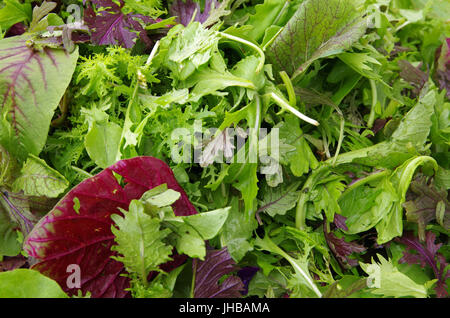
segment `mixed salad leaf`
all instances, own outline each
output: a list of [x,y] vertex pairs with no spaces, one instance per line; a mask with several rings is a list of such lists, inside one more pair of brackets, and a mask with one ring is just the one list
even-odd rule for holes
[[0,282],[0,297],[32,297],[237,298],[241,297],[292,298],[420,298],[449,297],[450,165],[450,6],[447,1],[409,0],[91,0],[52,1],[6,0],[0,4]]

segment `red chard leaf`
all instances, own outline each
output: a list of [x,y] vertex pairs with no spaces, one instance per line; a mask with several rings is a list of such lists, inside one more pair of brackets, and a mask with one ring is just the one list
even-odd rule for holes
[[35,258],[39,262],[32,267],[56,281],[70,295],[77,294],[77,288],[69,288],[66,282],[71,272],[67,273],[68,265],[75,264],[79,266],[81,277],[80,288],[83,293],[91,292],[92,297],[125,297],[130,295],[125,289],[129,286],[129,279],[120,275],[125,272],[123,264],[111,258],[115,253],[111,251],[111,247],[114,243],[114,236],[111,230],[112,221],[110,217],[113,214],[121,214],[119,208],[127,210],[131,200],[140,198],[146,191],[164,183],[170,188],[182,194],[180,199],[173,204],[175,215],[189,215],[197,213],[184,191],[178,184],[170,168],[161,160],[151,157],[137,157],[120,161],[81,183],[64,196],[54,208],[46,216],[42,218],[25,240],[24,248],[31,257]]

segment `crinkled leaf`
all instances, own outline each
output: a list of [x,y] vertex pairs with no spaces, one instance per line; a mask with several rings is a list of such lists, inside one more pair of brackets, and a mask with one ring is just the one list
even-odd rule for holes
[[426,287],[415,282],[409,277],[400,271],[388,260],[387,260],[378,254],[379,263],[373,261],[372,264],[368,264],[360,263],[363,270],[369,275],[368,280],[368,286],[373,294],[380,295],[387,297],[407,297],[426,298],[428,294]]
[[[204,261],[197,261],[196,270],[194,296],[196,298],[239,298],[242,296],[240,292],[244,289],[243,281],[237,276],[231,274],[236,270],[235,263],[225,247],[220,250],[208,250]],[[224,275],[229,275],[221,284],[219,281]]]
[[45,47],[41,50],[32,49],[29,35],[23,35],[0,40],[0,109],[1,113],[0,140],[3,146],[13,155],[23,160],[28,153],[38,155],[44,146],[53,114],[65,91],[72,77],[78,56],[78,51],[68,54],[62,50]]
[[[69,289],[66,285],[67,276],[66,269],[69,264],[79,264],[82,274],[81,289],[84,293],[90,291],[93,297],[123,297],[127,295],[126,288],[128,284],[128,279],[120,276],[124,271],[123,264],[111,258],[115,253],[110,249],[114,243],[114,236],[111,230],[112,221],[110,217],[113,214],[120,214],[120,209],[127,210],[131,200],[139,199],[146,191],[166,182],[168,188],[180,192],[181,198],[171,206],[177,215],[189,215],[197,213],[194,206],[190,203],[185,193],[176,181],[170,168],[161,160],[151,157],[136,157],[131,159],[120,161],[91,178],[85,180],[73,189],[37,224],[24,243],[24,248],[30,256],[36,258],[38,262],[33,268],[56,280],[67,293],[74,294],[77,290]],[[74,208],[74,198],[78,198],[80,205],[77,213]],[[122,181],[125,185],[121,186],[115,175],[121,176]]]
[[27,160],[21,170],[21,173],[17,179],[13,182],[13,191],[17,192],[21,191],[28,196],[45,196],[51,198],[57,197],[66,190],[70,183],[57,171],[48,166],[45,161],[30,154]]
[[339,53],[348,48],[364,34],[367,24],[360,11],[355,5],[355,2],[350,0],[307,0],[302,3],[297,11],[267,50],[267,58],[274,66],[274,70],[277,75],[279,71],[285,70],[290,76],[295,77],[305,71],[312,62],[318,59]]
[[171,260],[172,247],[163,241],[171,231],[168,229],[161,230],[160,220],[152,217],[144,212],[144,206],[140,201],[134,200],[130,204],[128,212],[122,211],[124,215],[123,217],[117,214],[111,216],[115,224],[111,229],[115,237],[114,241],[118,244],[112,247],[112,250],[118,252],[119,256],[114,256],[113,258],[123,263],[127,271],[131,273],[138,273],[140,277],[146,279],[150,271],[157,271],[159,265]]
[[37,271],[28,269],[14,269],[16,270],[0,273],[0,284],[2,287],[0,290],[0,298],[68,298],[57,282],[43,275]]

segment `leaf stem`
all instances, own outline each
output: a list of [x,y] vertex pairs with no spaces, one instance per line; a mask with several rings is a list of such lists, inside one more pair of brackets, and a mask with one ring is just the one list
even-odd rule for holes
[[265,62],[265,55],[261,48],[253,43],[251,42],[236,36],[231,35],[223,32],[217,32],[218,35],[224,38],[238,42],[239,42],[252,48],[256,51],[257,51],[260,56],[260,62],[257,67],[255,71],[257,74],[261,71],[264,66]]
[[197,264],[197,260],[195,257],[193,260],[193,271],[191,287],[190,298],[194,298],[195,294],[195,282],[196,278]]
[[300,112],[296,109],[291,106],[282,98],[278,95],[276,93],[272,92],[273,93],[270,93],[271,98],[282,108],[283,108],[289,111],[301,119],[313,125],[317,126],[321,125],[317,121],[307,116]]
[[376,84],[374,80],[370,79],[370,83],[372,94],[372,101],[371,110],[369,116],[368,122],[367,124],[368,128],[372,128],[375,118],[375,109],[377,102],[377,91]]

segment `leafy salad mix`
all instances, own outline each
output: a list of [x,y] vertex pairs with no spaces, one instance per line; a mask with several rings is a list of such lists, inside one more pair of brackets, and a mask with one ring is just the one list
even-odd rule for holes
[[384,297],[449,297],[450,167],[450,2],[446,0],[61,0],[3,0],[0,11],[0,297],[132,297],[139,298],[186,297],[355,298]]

